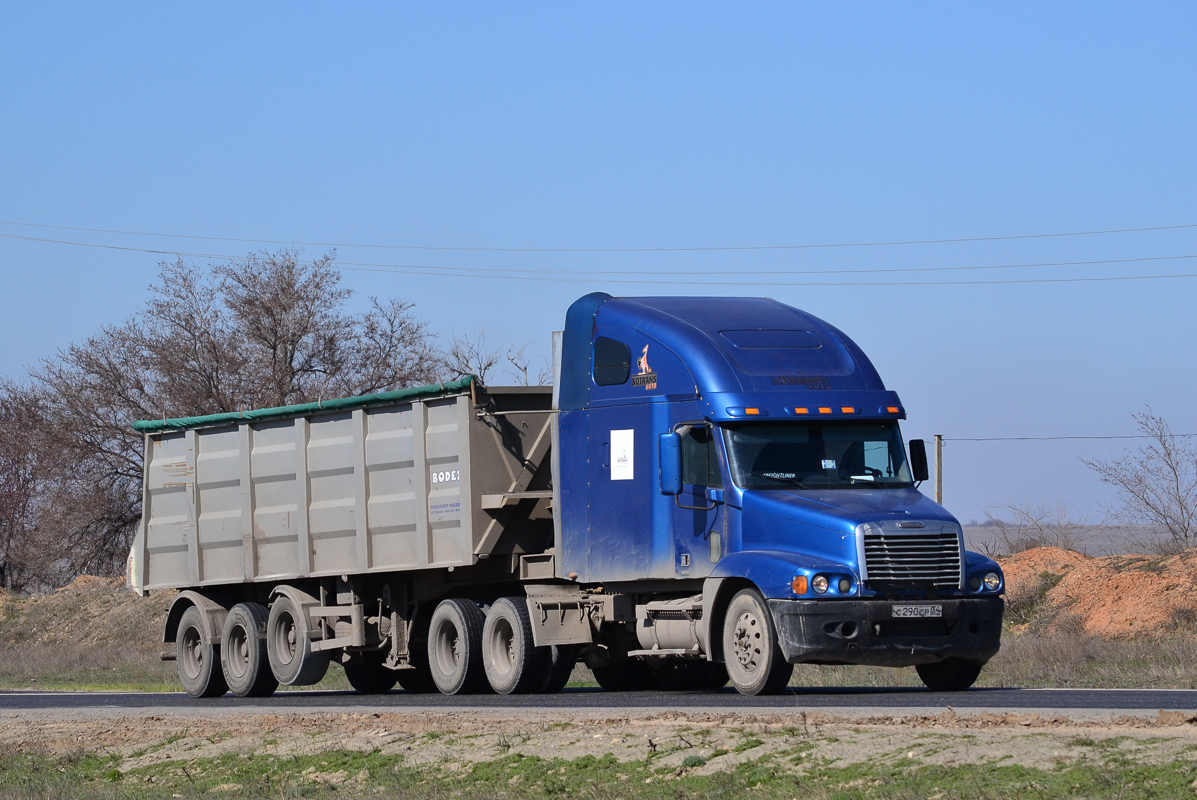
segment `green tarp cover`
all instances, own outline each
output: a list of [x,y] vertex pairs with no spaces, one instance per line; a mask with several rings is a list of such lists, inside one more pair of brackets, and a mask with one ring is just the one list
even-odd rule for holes
[[258,421],[298,416],[320,411],[347,410],[382,404],[455,394],[467,390],[475,378],[470,375],[457,380],[430,385],[353,397],[336,399],[272,408],[168,419],[135,421],[130,425],[136,432],[151,433],[247,421]]

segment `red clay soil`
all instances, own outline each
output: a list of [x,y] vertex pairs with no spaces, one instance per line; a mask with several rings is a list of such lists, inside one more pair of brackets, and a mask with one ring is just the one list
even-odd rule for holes
[[1044,595],[1050,612],[1059,618],[1068,617],[1079,622],[1084,632],[1106,638],[1163,635],[1182,629],[1191,630],[1197,620],[1197,550],[1171,556],[1128,555],[1093,558],[1058,548],[1035,548],[1001,560],[1007,583],[1007,596],[1013,599],[1055,584]]

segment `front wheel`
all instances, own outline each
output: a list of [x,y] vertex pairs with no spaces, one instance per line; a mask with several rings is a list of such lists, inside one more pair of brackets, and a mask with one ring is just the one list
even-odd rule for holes
[[723,651],[726,668],[732,683],[739,692],[746,695],[775,694],[786,688],[793,671],[793,665],[787,663],[779,645],[771,614],[764,600],[755,589],[740,590],[732,599],[725,614],[723,636]]
[[938,663],[917,665],[916,670],[924,685],[933,691],[952,692],[965,690],[971,687],[977,679],[982,668],[983,664],[954,658],[950,658]]

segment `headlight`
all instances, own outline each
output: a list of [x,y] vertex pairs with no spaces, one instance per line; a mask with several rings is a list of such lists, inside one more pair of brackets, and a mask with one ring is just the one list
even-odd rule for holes
[[812,589],[817,593],[821,594],[827,592],[829,584],[828,579],[824,576],[818,574],[811,582]]
[[991,572],[985,575],[983,581],[987,589],[994,591],[998,589],[1001,583],[1001,579],[997,573]]

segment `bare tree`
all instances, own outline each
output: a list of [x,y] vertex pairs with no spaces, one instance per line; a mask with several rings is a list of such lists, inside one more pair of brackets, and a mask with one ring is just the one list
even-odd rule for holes
[[1167,531],[1176,545],[1185,548],[1193,546],[1197,537],[1197,448],[1183,439],[1174,435],[1168,422],[1148,408],[1145,412],[1133,414],[1138,430],[1151,441],[1145,446],[1111,461],[1081,459],[1083,463],[1096,472],[1101,480],[1115,488],[1123,508],[1118,512],[1121,520],[1134,524],[1149,524]]
[[[493,381],[506,380],[517,385],[547,385],[551,380],[551,370],[546,362],[528,351],[535,345],[530,339],[522,342],[510,341],[500,348],[488,347],[484,330],[475,335],[453,335],[448,349],[443,358],[443,369],[454,376],[474,375],[485,384]],[[503,373],[498,373],[499,365],[503,365]]]
[[1011,555],[1036,547],[1057,547],[1084,553],[1085,543],[1099,526],[1086,524],[1074,518],[1070,509],[1064,504],[1049,505],[1009,503],[997,514],[987,511],[986,529],[993,531],[993,539],[982,545],[982,550],[991,556]]
[[119,574],[141,514],[142,437],[128,427],[136,419],[199,415],[375,392],[435,381],[440,360],[426,327],[412,316],[410,303],[373,299],[365,313],[349,314],[343,308],[348,296],[329,256],[304,265],[294,251],[254,254],[243,261],[206,270],[183,262],[164,264],[144,311],[121,325],[111,326],[41,362],[23,381],[0,385],[0,581],[13,588],[56,586],[83,572]]

